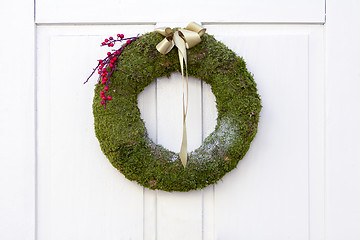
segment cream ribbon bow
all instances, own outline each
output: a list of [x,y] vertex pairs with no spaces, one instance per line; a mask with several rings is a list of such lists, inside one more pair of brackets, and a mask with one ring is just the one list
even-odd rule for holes
[[187,58],[186,49],[189,49],[194,46],[201,42],[201,37],[205,32],[207,30],[200,25],[194,22],[190,22],[186,28],[182,29],[177,29],[174,33],[171,28],[168,27],[155,29],[155,33],[156,32],[161,34],[166,37],[158,44],[157,44],[156,48],[160,53],[165,54],[171,51],[175,45],[178,49],[178,54],[180,62],[181,73],[184,80],[184,61],[185,63],[186,79],[186,103],[185,105],[184,81],[183,82],[183,133],[182,142],[179,155],[184,168],[186,167],[187,159],[187,142],[186,123],[186,119],[188,108],[188,81],[187,62]]

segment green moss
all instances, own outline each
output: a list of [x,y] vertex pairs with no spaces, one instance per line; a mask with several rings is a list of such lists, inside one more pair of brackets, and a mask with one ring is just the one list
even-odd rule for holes
[[137,106],[137,95],[156,78],[168,76],[173,72],[179,71],[179,62],[176,49],[164,56],[156,51],[156,45],[164,38],[159,34],[152,32],[144,35],[139,39],[127,46],[118,60],[110,88],[114,100],[108,102],[106,110],[100,104],[99,89],[95,88],[95,95],[93,105],[93,111],[95,122],[95,131],[102,150],[114,167],[124,174],[126,178],[137,182],[141,185],[151,189],[158,189],[166,191],[186,191],[203,188],[218,181],[228,172],[235,168],[247,151],[256,133],[261,107],[261,102],[252,76],[247,70],[245,62],[223,44],[215,40],[213,36],[206,34],[202,36],[202,42],[188,51],[188,71],[189,75],[209,83],[216,98],[218,114],[217,125],[214,132],[207,137],[199,148],[188,154],[188,166],[184,169],[177,154],[168,150],[161,146],[156,144],[149,138],[143,121],[140,117],[140,111]]

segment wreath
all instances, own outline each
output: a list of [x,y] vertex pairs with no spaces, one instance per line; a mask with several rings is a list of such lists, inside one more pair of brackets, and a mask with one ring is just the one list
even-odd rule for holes
[[188,50],[187,63],[187,71],[189,75],[202,80],[209,84],[215,97],[218,114],[215,130],[205,139],[200,147],[187,154],[187,163],[185,168],[182,164],[178,153],[173,152],[154,142],[149,138],[144,122],[140,117],[140,111],[137,105],[138,96],[154,79],[166,76],[169,77],[171,73],[179,71],[179,58],[177,52],[173,50],[165,55],[157,51],[156,47],[163,37],[154,31],[134,38],[124,38],[123,34],[118,34],[116,39],[110,37],[101,44],[112,48],[117,41],[126,41],[118,50],[110,52],[105,59],[100,60],[93,73],[97,70],[99,74],[99,78],[93,102],[93,109],[95,132],[102,150],[113,166],[119,170],[128,180],[135,181],[146,188],[168,191],[186,191],[200,189],[215,183],[227,173],[236,167],[238,163],[245,155],[257,131],[261,102],[252,74],[248,72],[244,60],[212,36],[206,33],[201,36],[201,43]]

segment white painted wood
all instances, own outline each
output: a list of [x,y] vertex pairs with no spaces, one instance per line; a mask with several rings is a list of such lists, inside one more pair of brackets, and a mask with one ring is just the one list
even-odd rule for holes
[[[145,123],[146,128],[150,138],[157,144],[157,81],[156,79],[140,93],[138,97],[138,106],[140,110],[141,116]],[[143,240],[157,240],[157,195],[156,191],[150,190],[144,187],[143,206]]]
[[[211,185],[213,186],[209,186],[202,190],[203,212],[203,238],[201,239],[208,240],[212,240],[216,239],[215,230],[215,191],[216,185]],[[203,90],[202,100],[203,104],[203,140],[214,130],[216,125],[217,113],[216,104],[214,104],[216,100],[215,96],[212,92],[210,85],[203,82],[202,86]]]
[[202,124],[203,130],[203,140],[213,132],[217,123],[217,116],[216,99],[213,93],[212,92],[210,85],[205,82],[202,82],[202,86],[203,90],[202,100],[203,116],[202,115],[203,121],[203,126]]
[[193,240],[202,239],[202,200],[200,191],[196,191],[185,193],[176,192],[172,193],[158,191],[158,222],[157,231],[159,240],[166,240],[195,239]]
[[[213,223],[213,203],[213,197],[212,186],[209,190],[202,194],[196,193],[195,198],[197,203],[194,205],[191,200],[182,200],[177,199],[179,194],[173,193],[166,194],[145,190],[144,211],[144,239],[165,239],[181,239],[186,238],[187,233],[189,238],[194,238],[193,234],[194,230],[200,234],[198,239],[210,239],[211,232],[214,228]],[[139,96],[139,107],[141,111],[141,117],[145,120],[147,131],[153,133],[149,135],[156,143],[158,138],[153,129],[159,129],[159,134],[160,144],[178,153],[181,144],[182,128],[182,104],[183,80],[180,73],[175,73],[169,78],[163,77],[147,87]],[[216,123],[216,117],[217,113],[215,103],[215,98],[211,91],[210,86],[196,79],[189,77],[189,104],[188,127],[189,151],[198,147],[201,143],[201,138],[207,136],[214,130]],[[192,221],[187,221],[188,215],[194,212],[198,212],[194,216]],[[206,121],[206,132],[202,126],[204,116],[210,121]],[[181,226],[188,228],[190,225],[192,230],[185,230]],[[154,97],[158,102],[154,105]],[[158,124],[155,123],[158,118]],[[205,109],[201,110],[204,105]],[[180,197],[184,195],[180,193]]]
[[[322,233],[323,221],[319,221],[319,216],[323,213],[323,209],[308,208],[315,202],[315,206],[319,206],[319,201],[323,200],[323,165],[322,150],[323,142],[318,134],[323,128],[323,92],[321,87],[323,83],[322,63],[323,51],[314,50],[314,46],[322,48],[321,28],[296,26],[240,26],[207,26],[210,32],[216,32],[217,38],[233,49],[247,61],[249,70],[254,74],[262,100],[263,109],[261,115],[258,133],[251,146],[249,151],[236,170],[226,175],[221,183],[216,186],[215,205],[216,233],[218,239],[307,239],[312,236],[318,236],[318,232]],[[309,141],[320,147],[317,151],[309,148]],[[320,190],[320,196],[309,195],[316,190]],[[319,90],[320,98],[315,97],[315,90]],[[319,228],[310,230],[310,226]],[[315,165],[310,174],[309,169]],[[312,49],[311,56],[308,49]],[[309,64],[313,64],[310,71]],[[318,174],[319,180],[314,177]],[[315,129],[316,124],[320,130]],[[314,121],[310,125],[309,120]],[[315,162],[310,164],[310,160]]]
[[[108,49],[98,48],[98,43],[106,37],[121,32],[130,35],[153,30],[154,25],[81,25],[67,26],[42,25],[38,27],[38,123],[39,127],[38,202],[38,239],[66,239],[71,237],[93,239],[241,239],[322,239],[324,232],[324,85],[324,64],[323,25],[314,25],[224,24],[220,25],[205,25],[210,33],[247,60],[249,70],[253,73],[263,100],[263,107],[258,133],[248,153],[237,169],[227,175],[218,185],[187,193],[170,193],[147,190],[127,180],[112,167],[101,151],[94,133],[91,106],[95,78],[87,85],[81,85],[81,79],[85,79],[96,62]],[[169,79],[160,79],[139,96],[139,107],[149,133],[154,140],[177,152],[181,144],[182,84],[180,74],[175,74]],[[211,132],[216,122],[216,109],[210,87],[191,77],[188,128],[190,151],[200,145],[203,138]],[[65,233],[60,229],[69,229]]]
[[308,142],[309,150],[309,239],[324,240],[325,224],[324,216],[325,214],[325,187],[325,137],[324,139],[325,131],[325,76],[324,72],[325,68],[325,47],[324,30],[323,26],[319,25],[311,29],[308,36],[309,44],[309,66],[309,144]]
[[140,116],[144,121],[147,132],[148,133],[150,138],[156,143],[157,143],[157,92],[157,81],[155,78],[154,81],[141,92],[138,96],[138,106],[140,110]]
[[[162,145],[172,151],[178,153],[180,150],[182,135],[182,104],[183,84],[181,74],[173,74],[171,78],[166,78],[166,77],[158,79],[157,84],[157,104],[158,116],[157,120],[158,126],[158,144]],[[191,141],[191,136],[189,136],[189,141]]]
[[[173,73],[170,79],[165,77],[157,80],[157,103],[158,115],[157,119],[158,123],[158,144],[162,145],[172,151],[179,153],[182,139],[183,111],[182,98],[183,100],[183,88],[185,93],[185,102],[186,100],[186,83],[184,83],[180,73]],[[187,121],[188,147],[188,152],[191,152],[200,146],[202,141],[202,113],[201,106],[202,102],[201,97],[201,81],[195,78],[189,77],[189,99]]]
[[[157,197],[157,236],[159,240],[176,239],[201,239],[202,235],[202,196],[200,191],[195,191],[187,193],[169,193],[159,191]],[[172,74],[171,79],[162,78],[158,79],[157,84],[158,135],[158,143],[175,152],[179,152],[181,144],[182,132],[182,106],[183,80],[180,73]],[[201,81],[193,78],[189,78],[189,106],[187,120],[188,144],[188,153],[201,145],[202,139],[202,130],[201,85]]]
[[[0,97],[0,169],[0,239],[35,239],[39,240],[70,239],[308,239],[320,240],[360,239],[359,174],[359,93],[359,17],[356,13],[360,6],[356,0],[327,1],[327,21],[325,25],[307,24],[260,24],[265,23],[325,23],[325,0],[286,1],[282,0],[260,1],[261,0],[191,2],[187,0],[176,7],[176,14],[159,6],[159,14],[155,14],[158,1],[125,1],[110,0],[105,3],[92,0],[36,0],[37,40],[37,85],[34,81],[34,1],[6,2],[0,10],[2,37],[0,41],[0,77],[2,93]],[[91,107],[94,80],[84,87],[81,83],[87,76],[96,59],[102,57],[107,50],[97,48],[99,41],[120,31],[134,34],[151,31],[156,23],[167,22],[174,26],[182,26],[192,20],[205,23],[209,33],[214,34],[247,61],[249,69],[254,73],[264,105],[258,133],[248,153],[237,169],[227,175],[219,185],[208,187],[202,191],[178,194],[149,191],[127,180],[112,167],[101,152],[94,134]],[[213,120],[209,120],[207,106],[203,103],[202,124],[202,135],[211,132],[207,127]],[[156,138],[156,120],[151,120],[149,134]],[[326,62],[326,89],[324,83],[324,66]],[[147,22],[147,25],[131,25],[137,22]],[[36,168],[38,173],[36,188],[35,175]],[[37,201],[35,205],[35,187],[37,191]],[[85,23],[81,25],[72,25],[68,23]]]
[[[38,29],[39,46],[38,51],[38,86],[39,102],[38,107],[39,133],[38,180],[38,239],[117,239],[143,239],[143,188],[136,184],[129,181],[113,167],[102,153],[94,133],[92,110],[91,106],[94,86],[97,79],[93,78],[86,86],[82,84],[90,72],[92,66],[96,65],[96,59],[101,58],[108,49],[101,49],[97,47],[103,36],[115,35],[120,28],[124,34],[135,35],[130,27],[109,26],[99,26],[90,28],[73,26],[65,27],[49,27],[43,26]],[[149,31],[149,26],[137,26],[137,32],[142,29]]]
[[34,17],[33,13],[34,1],[21,1],[6,2],[2,2],[0,10],[0,25],[1,29],[0,48],[0,81],[1,85],[0,102],[0,212],[0,239],[12,240],[23,239],[35,240],[35,234],[35,117],[34,94],[35,90],[34,55],[35,50],[34,33]]
[[[143,209],[143,238],[141,239],[148,240],[156,240],[157,238],[157,192],[153,190],[147,189],[149,188],[144,188]],[[141,229],[138,230],[141,231]]]
[[212,0],[208,1],[197,1],[185,0],[178,3],[167,3],[159,0],[151,1],[142,0],[132,1],[127,1],[109,0],[105,2],[101,2],[94,0],[64,0],[60,1],[52,0],[38,0],[36,6],[36,21],[39,23],[73,23],[77,22],[88,23],[103,23],[107,22],[111,23],[146,22],[178,22],[198,20],[205,22],[306,22],[325,22],[325,0],[270,0],[266,1],[258,0],[245,0],[241,1],[225,0],[220,2]]
[[202,239],[211,240],[216,239],[216,229],[215,208],[215,191],[216,187],[215,185],[211,185],[202,190],[202,208],[203,214]]
[[326,55],[327,69],[326,74],[327,78],[326,93],[326,172],[326,240],[347,239],[351,240],[360,239],[360,204],[360,190],[359,186],[360,178],[360,153],[359,149],[360,144],[359,140],[360,130],[359,124],[360,120],[360,114],[359,107],[360,97],[359,93],[360,87],[360,62],[359,58],[360,50],[359,44],[360,40],[360,18],[358,13],[360,8],[360,2],[348,0],[339,2],[337,1],[329,0],[327,5],[328,13],[328,21],[325,27],[326,31],[326,40],[327,48]]

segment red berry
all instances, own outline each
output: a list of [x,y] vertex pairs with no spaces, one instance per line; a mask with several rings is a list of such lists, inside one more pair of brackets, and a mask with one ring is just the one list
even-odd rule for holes
[[120,37],[120,34],[117,34],[117,37]]
[[105,86],[104,89],[106,91],[110,90],[109,89],[108,86]]
[[108,95],[107,100],[112,100],[112,98],[113,97],[109,96]]
[[101,101],[100,104],[103,105],[104,105],[104,101]]
[[110,63],[113,64],[114,62],[114,60],[111,60]]
[[124,35],[122,34],[119,35],[120,38],[124,38]]
[[132,42],[129,40],[127,40],[126,43],[129,44]]
[[107,72],[107,69],[105,68],[102,69],[103,72]]
[[103,78],[104,82],[105,81],[109,79],[106,77]]
[[101,74],[102,78],[103,77],[107,75],[104,73]]
[[115,66],[112,64],[109,65],[111,69],[112,68]]
[[109,40],[113,40],[113,37],[109,37]]
[[104,62],[103,61],[101,58],[99,61],[98,59],[99,63],[100,63]]
[[105,42],[108,42],[110,40],[106,39],[105,38]]
[[115,53],[115,54],[119,54],[120,52],[117,50]]
[[104,100],[106,100],[106,97],[104,96],[101,98]]
[[104,67],[101,65],[100,64],[99,69],[102,69]]
[[114,45],[115,44],[111,43],[110,42],[109,47],[113,47]]
[[105,45],[107,43],[103,42],[102,41],[102,45]]
[[103,95],[106,93],[103,91],[101,91],[100,94]]
[[102,84],[105,85],[106,83],[106,81],[102,81]]
[[109,56],[112,54],[109,52],[106,54]]
[[116,61],[117,59],[117,57],[112,58],[113,61]]
[[98,74],[101,74],[101,71],[99,69]]

